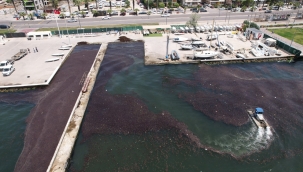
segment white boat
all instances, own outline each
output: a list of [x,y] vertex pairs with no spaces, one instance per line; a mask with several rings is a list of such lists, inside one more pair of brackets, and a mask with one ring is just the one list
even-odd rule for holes
[[193,45],[189,44],[182,44],[181,47],[181,49],[186,50],[190,50],[194,48]]
[[184,35],[184,33],[175,32],[174,34],[177,35]]
[[67,45],[63,45],[60,47],[64,48],[69,47],[69,48],[73,46],[69,44]]
[[52,54],[52,56],[64,56],[64,53],[55,53],[57,54]]
[[61,58],[51,58],[53,59],[49,59],[44,62],[52,62],[57,61]]
[[200,32],[205,32],[205,28],[202,26],[200,26]]
[[70,47],[60,47],[59,50],[70,50]]
[[194,38],[191,38],[192,41],[201,41],[201,38],[196,38],[198,37]]
[[195,45],[201,45],[206,44],[202,41],[194,41],[190,44]]
[[212,58],[220,54],[218,53],[220,52],[210,51],[202,51],[200,52],[195,52],[194,55],[194,59],[200,58],[205,59]]
[[180,58],[178,54],[175,50],[172,50],[171,56],[171,60],[179,60]]
[[177,38],[173,38],[173,42],[180,42],[187,41],[189,39],[182,37],[175,37]]

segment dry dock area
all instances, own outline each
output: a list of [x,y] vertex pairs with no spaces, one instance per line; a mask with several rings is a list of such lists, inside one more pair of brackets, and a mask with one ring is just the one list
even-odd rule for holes
[[[146,53],[145,62],[146,65],[152,65],[175,64],[179,64],[207,62],[226,61],[245,60],[272,59],[279,59],[284,57],[288,58],[294,56],[283,51],[279,50],[282,55],[268,56],[262,56],[256,57],[250,52],[252,48],[252,44],[256,43],[258,41],[251,40],[253,41],[247,40],[240,33],[234,32],[218,32],[219,36],[219,41],[223,41],[227,42],[234,47],[234,51],[230,53],[223,53],[216,44],[218,40],[206,41],[207,37],[210,33],[208,32],[207,34],[201,33],[186,33],[183,35],[165,34],[161,37],[151,38],[145,38],[145,49]],[[182,50],[180,46],[183,44],[189,44],[193,41],[191,39],[201,40],[208,47],[200,48],[207,50],[220,52],[220,55],[216,56],[215,58],[207,59],[193,60],[193,55],[196,50]],[[171,50],[176,50],[180,57],[180,60],[173,61],[169,59],[168,61],[165,60],[165,56],[167,41],[167,36],[169,36],[169,41],[168,54],[171,54]],[[177,42],[173,42],[173,38],[180,38],[178,37],[187,38],[189,41]],[[246,59],[240,59],[236,57],[236,53],[241,53],[246,55]]]

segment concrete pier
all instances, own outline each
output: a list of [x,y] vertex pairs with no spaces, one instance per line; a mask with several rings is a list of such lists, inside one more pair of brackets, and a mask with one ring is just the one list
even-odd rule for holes
[[52,159],[47,170],[49,172],[58,172],[65,171],[68,166],[68,161],[72,152],[79,131],[84,115],[89,99],[92,90],[102,61],[107,47],[107,43],[102,43],[102,44],[95,60],[87,76],[86,82],[88,83],[87,88],[83,88],[79,95],[69,119],[62,135]]

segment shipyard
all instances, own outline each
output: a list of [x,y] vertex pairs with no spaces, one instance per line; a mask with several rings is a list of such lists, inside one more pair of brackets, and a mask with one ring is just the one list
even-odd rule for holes
[[[289,66],[301,62],[303,46],[291,40],[286,39],[271,31],[272,28],[291,28],[284,21],[272,22],[270,28],[267,21],[258,21],[255,13],[255,21],[243,19],[228,20],[229,13],[203,21],[198,21],[194,26],[184,22],[166,21],[178,15],[180,11],[170,14],[151,9],[152,13],[162,18],[160,23],[139,24],[104,28],[84,28],[80,23],[80,17],[59,21],[60,15],[53,14],[49,21],[56,22],[55,27],[47,31],[32,27],[19,25],[17,34],[0,35],[0,95],[2,102],[15,105],[26,101],[33,106],[26,119],[26,129],[23,134],[24,146],[15,163],[14,171],[68,171],[95,170],[89,163],[106,165],[111,162],[118,164],[110,166],[108,171],[147,171],[155,167],[172,171],[184,170],[183,159],[175,168],[168,160],[171,155],[181,155],[187,158],[193,154],[227,156],[238,162],[244,157],[248,163],[260,162],[250,158],[270,148],[280,131],[297,131],[301,123],[296,109],[291,110],[292,117],[281,116],[290,109],[287,105],[292,103],[299,108],[300,101],[292,91],[283,94],[285,87],[300,88],[299,66]],[[293,76],[297,81],[290,81],[283,78],[284,83],[276,84],[279,78],[277,68],[282,70],[287,74],[281,76]],[[110,15],[101,17],[102,22],[109,22],[114,18]],[[129,160],[131,165],[119,161],[118,155]],[[66,24],[77,25],[79,21],[79,26],[68,28]],[[298,19],[296,27],[301,27],[302,21]],[[145,157],[144,162],[139,162],[141,154]],[[139,153],[134,156],[130,156],[134,151]],[[195,14],[186,17],[192,19]],[[79,167],[80,158],[83,166]],[[150,104],[149,96],[154,102]],[[86,11],[87,18],[91,13]],[[87,143],[86,148],[80,146]],[[176,106],[182,107],[175,111]],[[294,121],[294,126],[288,125]]]

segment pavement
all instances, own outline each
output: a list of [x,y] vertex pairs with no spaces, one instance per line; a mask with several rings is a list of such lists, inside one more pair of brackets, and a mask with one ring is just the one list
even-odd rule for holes
[[[0,44],[0,61],[9,59],[18,52],[20,49],[29,48],[31,53],[22,58],[14,63],[15,71],[9,76],[4,77],[0,73],[0,88],[17,87],[28,86],[43,85],[47,85],[51,80],[53,76],[57,70],[61,65],[65,59],[69,52],[69,50],[57,50],[63,45],[71,44],[75,46],[79,42],[83,41],[92,42],[100,42],[102,37],[102,43],[113,42],[117,40],[119,36],[114,34],[108,35],[104,33],[100,33],[95,37],[87,37],[83,36],[71,35],[70,40],[65,34],[61,39],[57,36],[52,37],[39,40],[32,40],[30,41],[25,38],[6,38],[6,41],[4,45]],[[47,59],[57,58],[51,55],[56,53],[65,53],[65,55],[57,61],[51,62],[45,62]],[[134,39],[141,39],[143,35],[139,34],[130,33],[126,36],[129,36]],[[37,46],[38,52],[34,53],[32,48],[36,48]]]

